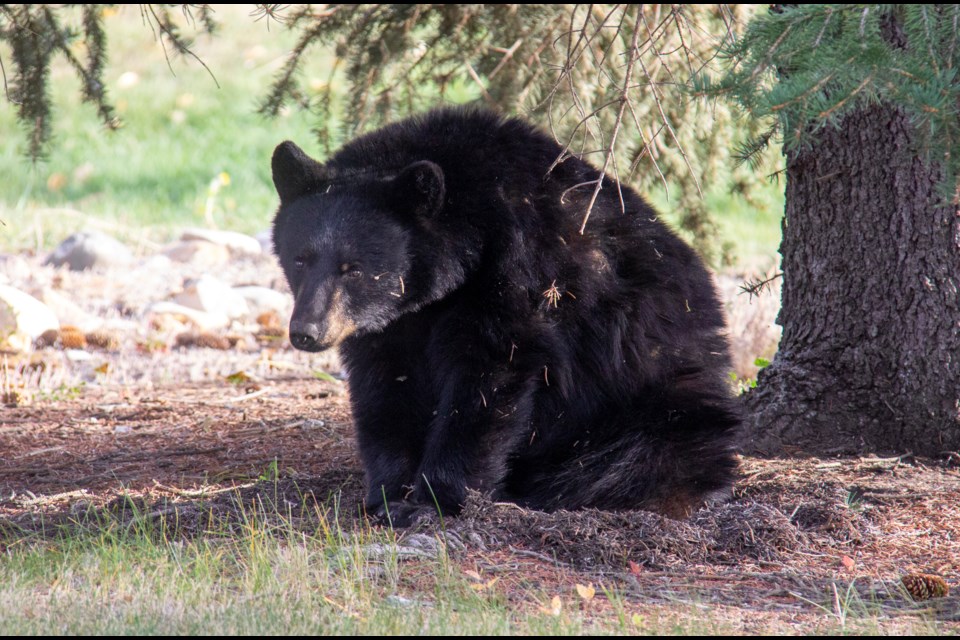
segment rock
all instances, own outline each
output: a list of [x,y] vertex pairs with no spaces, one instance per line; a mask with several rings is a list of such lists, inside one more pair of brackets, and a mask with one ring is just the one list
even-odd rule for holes
[[86,231],[73,234],[63,241],[51,254],[44,263],[56,266],[68,265],[71,270],[80,271],[95,267],[116,266],[127,265],[133,261],[133,254],[126,246],[107,234],[97,231]]
[[6,285],[0,285],[0,345],[19,351],[28,351],[32,346],[33,341],[49,330],[59,331],[60,323],[51,309],[35,298],[13,287]]
[[224,313],[209,313],[168,301],[154,303],[147,308],[146,313],[151,323],[159,327],[166,325],[164,317],[168,317],[177,321],[191,324],[202,330],[207,331],[227,327],[230,323],[230,319]]
[[209,275],[205,275],[193,281],[189,281],[183,292],[177,295],[174,299],[176,303],[204,312],[222,314],[231,319],[242,317],[249,313],[249,308],[243,296],[228,285]]
[[255,236],[261,247],[262,252],[266,254],[273,254],[273,235],[272,228],[258,232]]
[[173,261],[169,256],[159,253],[145,258],[140,264],[138,270],[150,272],[164,272],[172,267]]
[[87,362],[94,359],[93,355],[85,351],[78,349],[65,349],[64,354],[67,360],[71,362]]
[[242,286],[232,288],[244,298],[252,315],[258,315],[266,312],[273,311],[281,315],[287,315],[293,301],[291,296],[267,287],[257,286]]
[[227,263],[230,259],[230,251],[226,246],[202,240],[182,240],[167,246],[160,254],[173,261],[183,263],[190,263],[202,266],[219,266]]
[[96,330],[103,324],[103,320],[85,311],[66,296],[50,287],[44,287],[36,297],[49,307],[61,322],[78,327],[85,332]]
[[29,261],[20,255],[8,254],[0,255],[0,284],[8,284],[12,286],[19,283],[29,282],[35,274],[37,270],[35,262]]
[[223,246],[235,253],[257,255],[262,254],[261,244],[256,238],[238,232],[195,228],[184,230],[180,239],[185,241],[194,240],[204,241]]

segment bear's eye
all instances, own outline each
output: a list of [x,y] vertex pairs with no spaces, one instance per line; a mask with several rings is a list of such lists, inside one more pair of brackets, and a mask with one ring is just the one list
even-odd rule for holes
[[300,256],[294,259],[294,266],[296,270],[303,270],[306,265],[306,257]]
[[353,278],[358,278],[362,276],[362,271],[358,265],[346,263],[343,263],[340,268],[341,274],[346,277]]

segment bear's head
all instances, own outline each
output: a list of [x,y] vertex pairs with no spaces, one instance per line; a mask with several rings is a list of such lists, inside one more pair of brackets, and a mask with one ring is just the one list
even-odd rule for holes
[[[433,261],[430,226],[444,202],[444,176],[440,166],[428,161],[418,161],[395,170],[377,169],[334,169],[313,160],[292,142],[283,142],[274,152],[272,163],[273,178],[281,203],[273,225],[273,245],[296,301],[289,327],[291,344],[304,351],[320,351],[336,346],[352,335],[382,330],[393,320],[443,294],[432,269],[425,265]],[[441,288],[449,290],[451,283]]]

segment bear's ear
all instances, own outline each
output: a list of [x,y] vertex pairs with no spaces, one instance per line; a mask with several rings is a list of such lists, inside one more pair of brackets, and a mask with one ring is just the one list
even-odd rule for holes
[[274,183],[282,204],[291,202],[312,190],[316,190],[323,183],[325,174],[324,166],[308,156],[294,143],[290,141],[285,141],[276,147],[272,157],[272,174]]
[[417,216],[432,216],[439,212],[443,205],[445,197],[445,184],[443,170],[436,164],[426,160],[413,163],[404,168],[394,181],[393,188],[393,197],[400,206],[411,211]]

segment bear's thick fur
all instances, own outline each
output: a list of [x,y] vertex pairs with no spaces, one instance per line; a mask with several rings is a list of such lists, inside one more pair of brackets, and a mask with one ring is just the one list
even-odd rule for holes
[[291,141],[276,147],[272,172],[281,202],[274,224],[274,247],[296,299],[289,332],[295,347],[315,352],[338,345],[345,368],[367,485],[367,512],[403,527],[423,509],[457,514],[470,487],[533,509],[647,509],[678,517],[730,490],[735,470],[733,444],[739,419],[728,383],[729,362],[723,317],[710,276],[698,256],[669,230],[638,194],[606,177],[583,235],[579,229],[599,171],[574,157],[550,169],[562,150],[551,138],[522,121],[482,111],[444,109],[395,123],[350,142],[323,165],[309,158]]

